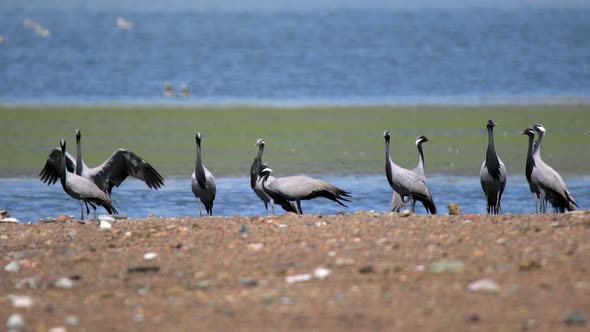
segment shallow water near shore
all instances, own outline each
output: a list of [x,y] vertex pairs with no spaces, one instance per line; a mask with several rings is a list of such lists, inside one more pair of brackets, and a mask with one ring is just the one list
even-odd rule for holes
[[[134,218],[143,218],[151,214],[160,217],[199,216],[199,209],[196,199],[191,191],[189,178],[174,177],[166,179],[165,187],[157,191],[148,189],[143,182],[134,179],[125,181],[120,187],[113,190],[112,198],[119,213]],[[6,209],[21,222],[36,221],[42,218],[67,214],[79,217],[79,204],[64,193],[60,184],[49,186],[44,184],[37,178],[0,178],[0,209]],[[325,214],[352,213],[358,210],[374,210],[378,212],[389,211],[392,191],[383,175],[367,174],[345,175],[347,176],[319,175],[314,176],[351,192],[353,197],[347,208],[341,206],[329,200],[321,198],[302,202],[303,213],[320,213]],[[452,202],[457,202],[463,214],[476,214],[485,213],[485,201],[478,177],[436,175],[428,177],[428,184],[440,214],[447,214],[447,205]],[[217,179],[217,195],[213,211],[218,216],[249,215],[265,215],[264,205],[253,192],[249,185],[249,177],[222,177]],[[502,213],[534,213],[534,201],[524,177],[513,176],[508,178],[508,183],[502,201]],[[590,176],[573,176],[564,178],[580,209],[590,209]],[[423,206],[418,202],[416,212],[425,213]],[[99,208],[96,213],[104,214],[106,210]],[[275,213],[285,213],[278,206]]]

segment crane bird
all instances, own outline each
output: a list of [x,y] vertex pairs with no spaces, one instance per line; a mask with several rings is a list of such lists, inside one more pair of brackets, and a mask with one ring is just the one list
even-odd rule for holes
[[264,191],[277,203],[282,204],[288,202],[295,201],[297,206],[297,210],[299,214],[303,214],[301,207],[301,200],[308,200],[319,197],[327,198],[345,207],[348,207],[340,201],[350,202],[350,193],[326,182],[302,175],[276,178],[273,182],[268,182],[267,180],[273,170],[267,167],[260,171],[262,178],[262,186]]
[[[258,197],[264,202],[265,208],[268,214],[268,203],[272,204],[271,205],[272,213],[274,216],[274,200],[267,194],[265,192],[262,187],[262,176],[259,175],[261,171],[268,166],[262,163],[262,156],[265,144],[265,142],[261,137],[255,142],[258,147],[258,152],[251,166],[250,175],[250,183],[251,187]],[[285,211],[290,212],[297,213],[296,209],[291,202],[285,200],[281,205]],[[274,181],[275,177],[271,176],[266,179],[267,184]]]
[[385,156],[385,169],[387,180],[394,191],[398,192],[401,197],[408,196],[412,204],[411,211],[414,212],[416,200],[421,201],[428,213],[436,214],[437,210],[434,202],[425,182],[425,179],[414,172],[396,165],[391,159],[390,154],[390,135],[389,131],[385,131],[383,135],[385,142],[386,151]]
[[506,185],[506,169],[503,162],[497,154],[495,150],[493,128],[498,124],[493,120],[488,120],[487,124],[488,142],[486,158],[482,163],[480,171],[480,178],[481,186],[486,196],[486,210],[488,214],[499,214],[501,207],[501,198]]
[[[427,137],[423,136],[418,136],[415,142],[419,153],[419,159],[418,164],[412,171],[420,176],[425,180],[425,170],[424,157],[423,153],[422,144],[429,141]],[[399,212],[403,206],[404,207],[407,200],[407,196],[402,198],[395,190],[392,197],[391,211]]]
[[[191,184],[192,190],[198,202],[200,201],[205,207],[207,214],[211,216],[214,201],[216,193],[216,188],[215,179],[213,175],[203,164],[201,156],[201,146],[202,134],[198,131],[195,136],[196,144],[196,158],[195,169],[191,176]],[[199,207],[200,216],[202,217],[202,210],[200,202]]]
[[[100,165],[93,168],[88,167],[84,162],[82,158],[81,137],[81,130],[75,129],[77,148],[76,160],[67,152],[65,156],[66,166],[69,171],[90,180],[104,192],[110,196],[112,191],[113,187],[118,187],[129,175],[143,181],[149,188],[157,190],[164,185],[164,179],[148,162],[131,151],[120,148],[116,150],[113,154]],[[40,173],[41,181],[49,185],[55,184],[63,169],[59,167],[61,161],[62,155],[57,148],[50,152],[44,167]]]
[[562,178],[557,172],[542,160],[540,151],[542,142],[546,129],[540,124],[535,124],[532,129],[538,134],[537,145],[533,152],[533,159],[534,163],[531,175],[531,181],[540,188],[541,212],[546,212],[546,204],[548,200],[553,206],[554,212],[558,213],[562,213],[566,211],[572,211],[576,209],[577,205],[573,197]]
[[90,180],[67,170],[66,155],[66,144],[64,139],[60,139],[60,147],[62,155],[60,162],[60,167],[62,171],[59,176],[60,181],[65,192],[73,198],[80,201],[81,209],[83,203],[90,204],[94,210],[95,221],[96,219],[96,205],[99,205],[105,208],[109,214],[118,214],[117,210],[113,206],[110,197]]
[[[535,202],[535,213],[539,213],[539,200],[541,196],[540,188],[537,181],[533,182],[532,177],[533,170],[535,166],[535,163],[533,155],[533,143],[535,136],[535,131],[530,128],[526,128],[521,134],[527,135],[529,139],[528,144],[527,156],[526,160],[525,169],[525,175],[529,184],[530,191],[533,195]],[[541,203],[541,210],[542,208],[542,201]]]

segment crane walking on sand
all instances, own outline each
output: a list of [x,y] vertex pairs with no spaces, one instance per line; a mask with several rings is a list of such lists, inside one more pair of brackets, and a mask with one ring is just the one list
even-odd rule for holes
[[273,182],[266,182],[272,171],[270,168],[264,168],[260,174],[263,178],[262,182],[262,186],[265,192],[276,202],[282,205],[285,202],[295,201],[297,206],[298,213],[302,215],[301,200],[308,200],[319,197],[324,197],[336,202],[343,206],[348,207],[340,201],[350,202],[350,193],[326,182],[302,175],[276,178]]
[[109,214],[118,214],[117,210],[113,206],[110,197],[93,183],[92,181],[86,178],[82,177],[67,170],[66,161],[66,145],[65,140],[61,139],[60,142],[60,148],[62,153],[62,157],[60,162],[62,171],[59,177],[60,181],[65,192],[73,198],[80,201],[81,209],[83,203],[90,204],[94,210],[94,216],[96,221],[96,205],[99,205],[105,208]]
[[503,162],[497,154],[495,149],[494,140],[493,127],[497,126],[494,120],[488,120],[487,125],[488,141],[488,145],[486,153],[486,158],[481,165],[480,174],[480,178],[481,186],[486,196],[486,210],[488,214],[499,214],[501,207],[501,198],[506,185],[506,169]]
[[[191,184],[192,190],[198,201],[199,201],[205,206],[206,212],[210,217],[212,214],[212,210],[216,192],[216,188],[215,179],[213,175],[203,164],[201,156],[201,146],[202,134],[198,131],[195,136],[196,144],[196,158],[195,169],[191,176]],[[199,204],[199,208],[200,216],[202,217],[202,211],[201,204]]]
[[389,131],[385,131],[383,135],[385,139],[385,146],[386,150],[385,157],[385,166],[386,176],[389,183],[393,190],[397,192],[402,197],[408,196],[412,204],[411,211],[414,212],[416,200],[422,202],[427,212],[433,214],[438,213],[432,197],[426,185],[424,178],[412,171],[401,167],[396,164],[391,160],[390,151],[390,135]]

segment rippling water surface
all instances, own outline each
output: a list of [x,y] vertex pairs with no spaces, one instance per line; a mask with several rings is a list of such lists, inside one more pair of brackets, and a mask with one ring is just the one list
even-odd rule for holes
[[[128,180],[113,190],[112,197],[120,213],[132,217],[141,218],[151,214],[164,217],[183,216],[199,216],[197,201],[190,188],[189,178],[167,178],[165,187],[158,191],[150,190],[139,180]],[[12,216],[22,221],[36,221],[45,217],[67,214],[79,217],[79,203],[64,193],[60,185],[47,186],[35,178],[0,178],[0,209],[8,209]],[[319,175],[315,177],[329,182],[352,192],[353,198],[347,209],[329,200],[321,198],[302,202],[303,213],[314,213],[319,212],[324,214],[349,213],[359,210],[374,210],[378,212],[388,211],[392,193],[384,175],[364,175],[335,176]],[[447,204],[451,202],[459,203],[462,213],[485,213],[485,203],[478,177],[467,177],[436,175],[428,178],[428,184],[440,214],[447,213]],[[215,215],[229,216],[236,215],[262,215],[266,214],[263,204],[249,187],[249,179],[244,177],[234,178],[217,178],[217,195],[213,210]],[[504,213],[534,213],[534,204],[525,177],[509,177],[502,203]],[[590,177],[586,176],[564,178],[581,209],[590,209]],[[424,213],[423,207],[418,203],[417,213]],[[107,213],[101,207],[97,213]],[[281,208],[277,207],[277,213],[283,213]]]

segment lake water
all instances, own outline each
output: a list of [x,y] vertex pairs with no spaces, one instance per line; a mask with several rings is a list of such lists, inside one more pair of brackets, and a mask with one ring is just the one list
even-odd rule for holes
[[[0,103],[68,103],[79,104],[112,103],[150,104],[159,103],[188,104],[258,103],[276,105],[324,104],[503,103],[559,103],[590,102],[590,9],[528,8],[497,9],[492,8],[409,10],[319,10],[239,11],[131,10],[143,6],[126,6],[127,11],[116,11],[104,6],[100,10],[64,9],[36,10],[16,3],[0,5],[0,34],[4,37],[0,47]],[[163,97],[163,82],[168,82],[177,94],[182,83],[188,84],[191,94],[189,98]],[[117,28],[118,16],[134,24],[130,30]],[[24,23],[26,19],[37,21],[42,28],[28,27]],[[52,8],[43,1],[36,1],[44,8]],[[43,29],[49,34],[43,38]]]
[[[190,188],[189,176],[185,178],[167,178],[165,187],[157,191],[148,189],[143,182],[136,180],[128,180],[113,190],[112,198],[120,213],[131,217],[142,218],[151,214],[164,217],[187,216],[199,216],[197,201]],[[54,217],[65,214],[79,217],[79,203],[65,194],[59,183],[49,187],[36,178],[0,178],[0,209],[8,209],[12,216],[22,221],[35,221],[48,216]],[[373,210],[380,212],[389,211],[392,192],[384,175],[360,175],[332,176],[318,175],[317,177],[352,192],[353,198],[346,209],[331,201],[323,198],[302,202],[303,213],[335,214],[340,212],[349,213],[359,210]],[[440,214],[447,213],[447,204],[451,202],[459,203],[462,213],[485,213],[485,203],[478,177],[465,177],[441,175],[428,177],[428,184]],[[217,195],[213,209],[214,215],[228,216],[237,215],[265,215],[264,205],[249,187],[249,178],[217,178]],[[514,176],[509,178],[502,202],[503,213],[534,213],[534,201],[524,177]],[[590,209],[590,176],[564,178],[581,209]],[[417,203],[417,213],[425,213],[421,203]],[[285,213],[281,208],[277,206],[276,213]],[[106,213],[105,209],[99,208],[97,214]]]

